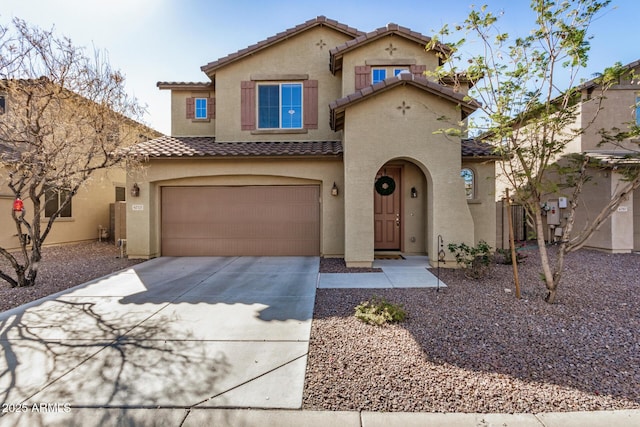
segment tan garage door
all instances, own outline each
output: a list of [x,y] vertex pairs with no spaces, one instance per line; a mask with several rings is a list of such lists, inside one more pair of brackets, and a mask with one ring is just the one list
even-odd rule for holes
[[319,186],[257,186],[229,187],[218,186],[214,187],[162,187],[162,217],[161,222],[162,256],[234,256],[238,255],[255,256],[261,255],[274,256],[296,255],[303,256],[319,256]]

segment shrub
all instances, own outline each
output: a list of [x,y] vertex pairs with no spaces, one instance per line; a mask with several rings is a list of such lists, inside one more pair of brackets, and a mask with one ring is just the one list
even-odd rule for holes
[[[507,248],[508,249],[501,249],[496,249],[496,253],[500,255],[498,262],[502,264],[508,265],[512,265],[513,262],[512,257],[511,250]],[[516,251],[516,260],[517,264],[523,263],[527,256]]]
[[391,303],[382,298],[374,296],[369,301],[365,301],[355,307],[355,317],[360,320],[366,323],[379,326],[387,323],[404,321],[406,317],[406,313],[401,305]]
[[452,243],[448,245],[449,251],[454,254],[458,265],[465,269],[465,275],[470,278],[477,279],[482,278],[488,271],[492,261],[492,257],[491,246],[482,239],[477,246],[473,247],[463,243],[458,244]]

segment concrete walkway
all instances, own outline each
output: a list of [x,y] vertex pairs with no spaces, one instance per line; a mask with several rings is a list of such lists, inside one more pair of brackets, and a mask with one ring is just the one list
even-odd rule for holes
[[118,426],[179,427],[213,426],[220,427],[256,426],[267,427],[387,427],[391,426],[414,427],[612,427],[632,427],[640,425],[640,410],[527,414],[474,414],[452,413],[397,413],[322,411],[278,410],[234,409],[185,409],[160,407],[155,409],[115,408],[73,408],[66,412],[40,412],[28,411],[22,414],[0,418],[0,426],[25,427],[39,426],[56,427],[81,426],[86,427]]
[[406,256],[405,259],[379,260],[374,260],[373,267],[382,269],[382,272],[362,273],[319,273],[318,288],[416,288],[446,287],[446,284],[441,281],[429,270],[430,266],[427,256]]

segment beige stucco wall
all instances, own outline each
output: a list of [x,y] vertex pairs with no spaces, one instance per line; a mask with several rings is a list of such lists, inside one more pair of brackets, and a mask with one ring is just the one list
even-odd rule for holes
[[474,173],[475,195],[473,199],[467,201],[474,223],[474,237],[476,243],[483,240],[489,244],[492,248],[496,248],[496,207],[493,201],[495,197],[495,162],[463,161],[462,168],[470,168]]
[[[585,247],[603,250],[614,253],[625,253],[634,250],[634,203],[633,194],[630,194],[602,225],[593,234],[586,242]],[[613,196],[625,183],[623,177],[614,171],[591,170],[590,174],[591,178],[585,185],[577,208],[573,236],[577,235],[586,225],[591,223]],[[568,213],[566,209],[560,209],[562,227],[566,224],[565,219]],[[549,195],[549,200],[556,200],[563,194]],[[565,191],[564,196],[570,199],[571,193]],[[546,239],[549,235],[545,234]]]
[[[132,258],[150,258],[162,255],[160,243],[161,205],[160,195],[162,186],[199,185],[306,185],[313,184],[320,185],[321,202],[321,255],[326,256],[336,256],[344,253],[344,210],[343,206],[344,196],[342,189],[344,184],[342,164],[339,159],[291,159],[195,160],[173,159],[169,160],[152,160],[149,167],[141,176],[129,178],[128,188],[136,181],[140,187],[140,197],[130,198],[127,208],[127,217],[128,255]],[[330,196],[334,181],[340,190],[339,196]]]
[[390,35],[370,43],[351,51],[345,53],[343,57],[342,74],[342,97],[343,97],[355,92],[355,66],[371,65],[374,68],[387,68],[387,78],[393,76],[392,70],[395,68],[407,68],[411,65],[426,65],[428,70],[434,70],[438,65],[438,60],[436,56],[433,52],[427,52],[424,47],[417,43],[391,33]]
[[[248,57],[224,67],[216,72],[216,120],[218,124],[215,137],[219,141],[288,141],[311,140],[340,140],[340,134],[332,131],[329,126],[329,103],[340,97],[340,78],[331,74],[329,70],[329,49],[343,43],[350,37],[326,27],[315,27],[311,29]],[[260,82],[260,75],[283,76],[283,81],[287,81],[286,75],[306,75],[311,80],[318,80],[318,129],[311,129],[293,133],[265,131],[241,131],[241,114],[240,93],[241,81],[255,80]]]
[[[459,242],[474,244],[475,237],[473,220],[466,199],[460,174],[461,160],[460,141],[433,133],[444,126],[437,118],[444,116],[453,117],[460,113],[448,102],[411,86],[401,86],[352,106],[346,110],[344,135],[345,217],[345,258],[349,266],[370,265],[374,257],[373,202],[374,181],[376,173],[386,163],[396,160],[406,160],[415,164],[422,172],[426,179],[428,196],[425,209],[426,223],[424,240],[427,254],[437,254],[437,236],[442,235],[446,243]],[[403,111],[397,107],[404,103],[412,108]],[[491,233],[495,236],[495,221]]]
[[[126,177],[124,171],[120,170],[97,171],[93,177],[72,199],[72,218],[59,218],[55,221],[51,232],[45,241],[45,245],[53,245],[98,239],[98,225],[109,228],[109,204],[115,202],[115,186],[125,186]],[[13,198],[5,187],[0,193],[0,247],[7,249],[14,249],[19,247],[15,224],[11,216]],[[31,222],[30,216],[33,212],[33,207],[29,200],[25,198],[26,218]],[[41,227],[46,227],[46,221],[41,221]]]
[[[630,141],[626,141],[619,147],[609,143],[598,146],[602,139],[598,132],[601,129],[610,130],[614,128],[618,128],[623,131],[628,129],[628,123],[635,123],[635,103],[636,95],[640,93],[640,88],[636,85],[618,85],[610,88],[606,93],[605,97],[601,102],[601,107],[597,100],[593,98],[587,101],[582,104],[582,112],[585,125],[591,121],[594,121],[585,131],[582,137],[582,151],[593,150],[613,150],[623,148],[637,150],[639,145]],[[600,112],[597,108],[601,108]]]
[[186,99],[191,97],[200,98],[204,98],[215,97],[215,91],[171,90],[171,132],[172,136],[215,136],[216,123],[215,119],[198,120],[186,118]]

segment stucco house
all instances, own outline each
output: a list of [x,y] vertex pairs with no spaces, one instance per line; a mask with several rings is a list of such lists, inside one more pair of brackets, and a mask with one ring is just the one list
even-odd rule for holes
[[[71,204],[64,209],[56,220],[45,242],[46,246],[96,240],[100,237],[113,238],[109,233],[113,216],[110,212],[111,206],[116,202],[126,200],[128,192],[126,188],[126,170],[124,166],[94,172],[91,179],[72,197]],[[11,213],[15,196],[8,186],[8,170],[1,163],[11,163],[22,154],[9,141],[0,141],[0,247],[9,250],[19,249],[21,242]],[[161,136],[162,134],[141,123],[118,115],[120,119],[118,132],[119,136],[126,140],[125,144],[130,145]],[[14,96],[16,92],[6,92],[0,84],[0,121],[9,125],[15,113],[25,106],[20,99]],[[48,191],[45,198],[45,204],[40,227],[45,227],[52,212],[58,211],[66,195],[61,192]],[[27,218],[31,220],[33,205],[27,193],[22,195]],[[67,103],[88,101],[76,95],[68,97]],[[29,84],[27,80],[23,84]]]
[[[640,88],[637,77],[640,72],[640,59],[622,67],[625,71],[619,82],[610,87],[602,97],[597,79],[589,80],[577,87],[580,96],[573,107],[577,109],[576,121],[569,127],[585,130],[569,143],[562,154],[581,153],[588,155],[593,161],[593,165],[590,169],[590,181],[585,184],[577,210],[574,230],[579,231],[594,218],[616,193],[625,186],[626,182],[622,170],[626,167],[640,167],[640,139],[636,137],[626,139],[616,143],[604,142],[599,131],[617,129],[626,130],[633,124],[640,125]],[[613,253],[626,253],[640,250],[640,189],[635,189],[626,195],[622,203],[588,240],[585,246],[591,248]],[[558,240],[566,221],[566,209],[571,197],[571,189],[553,194],[549,194],[546,202],[548,210],[544,219],[547,229],[545,239],[549,241]],[[503,204],[499,201],[497,218],[498,246],[508,247],[507,237],[508,233]],[[497,201],[503,197],[506,185],[498,177],[496,193]]]
[[438,235],[444,243],[485,241],[495,245],[494,162],[489,145],[439,132],[444,128],[460,128],[478,105],[465,97],[468,88],[455,89],[444,82],[426,78],[423,72],[440,64],[436,52],[424,50],[430,38],[393,23],[368,33],[320,16],[201,67],[207,82],[158,82],[159,89],[171,91],[171,135],[136,145],[132,152],[146,160],[144,172],[128,177],[127,188],[139,187],[139,197],[129,199],[127,210],[128,257],[239,255],[307,255],[344,258],[348,266],[371,266],[376,253],[427,254],[434,263],[440,251]]

